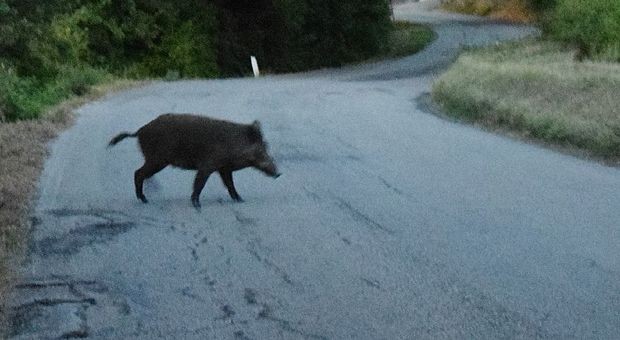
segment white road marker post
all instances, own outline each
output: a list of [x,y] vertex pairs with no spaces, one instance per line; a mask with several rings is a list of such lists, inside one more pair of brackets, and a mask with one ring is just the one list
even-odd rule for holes
[[251,63],[254,75],[254,77],[259,77],[260,73],[257,61],[254,55],[249,58],[251,59]]

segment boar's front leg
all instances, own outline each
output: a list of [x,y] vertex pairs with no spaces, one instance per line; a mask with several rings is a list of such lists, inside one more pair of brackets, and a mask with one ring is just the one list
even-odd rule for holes
[[143,184],[144,180],[149,178],[166,167],[168,164],[162,164],[145,162],[145,163],[142,167],[135,171],[134,178],[136,195],[138,199],[139,199],[144,203],[149,203],[145,196],[143,192]]
[[201,207],[200,200],[199,202],[199,197],[206,183],[208,178],[213,171],[199,170],[196,175],[193,188],[193,192],[191,196],[191,200],[193,205],[197,209]]
[[232,199],[238,202],[243,202],[243,200],[238,194],[234,185],[232,171],[227,169],[223,169],[218,171],[222,180],[227,189],[229,194]]

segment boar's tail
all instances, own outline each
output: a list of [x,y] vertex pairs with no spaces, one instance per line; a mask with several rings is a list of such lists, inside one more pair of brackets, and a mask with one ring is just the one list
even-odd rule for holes
[[124,139],[128,137],[137,137],[137,133],[133,133],[133,134],[127,132],[123,132],[118,135],[111,140],[108,145],[108,148],[113,146],[115,145]]

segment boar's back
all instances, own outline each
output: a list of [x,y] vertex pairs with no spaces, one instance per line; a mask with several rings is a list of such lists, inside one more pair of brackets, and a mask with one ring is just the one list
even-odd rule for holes
[[224,163],[230,158],[235,156],[247,143],[247,129],[245,125],[189,114],[164,114],[142,127],[138,132],[140,146],[146,160],[158,163],[165,163],[185,169],[197,169],[206,164],[214,166]]

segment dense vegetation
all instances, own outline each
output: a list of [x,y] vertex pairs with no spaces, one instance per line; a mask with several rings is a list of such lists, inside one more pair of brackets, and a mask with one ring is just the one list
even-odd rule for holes
[[272,72],[295,71],[322,66],[335,66],[373,56],[387,48],[387,37],[391,29],[388,0],[178,0],[174,1],[156,0],[0,0],[0,119],[14,120],[38,117],[42,109],[73,93],[82,94],[91,85],[111,76],[134,77],[206,77],[243,75],[250,72],[249,55],[257,56],[262,68]]
[[546,25],[550,37],[580,49],[581,57],[616,62],[620,62],[620,1],[616,0],[558,0],[557,5],[553,11]]
[[481,15],[490,15],[507,19],[515,19],[523,21],[534,20],[539,21],[547,38],[561,42],[579,50],[579,59],[590,59],[620,62],[620,1],[616,0],[444,0],[444,4],[447,8],[463,12]]

